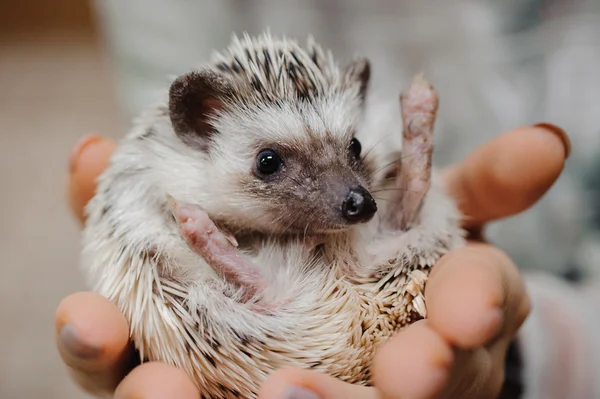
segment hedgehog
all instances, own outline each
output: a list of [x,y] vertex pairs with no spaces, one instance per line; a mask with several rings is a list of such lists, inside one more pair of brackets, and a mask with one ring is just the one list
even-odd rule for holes
[[424,292],[429,272],[442,255],[465,244],[460,212],[440,183],[432,166],[433,134],[439,95],[423,75],[417,75],[392,107],[370,107],[367,97],[371,71],[369,59],[357,56],[343,67],[310,36],[305,45],[287,37],[276,37],[267,31],[258,36],[235,35],[226,50],[215,52],[211,59],[172,79],[157,104],[140,113],[131,129],[120,141],[106,169],[97,181],[97,191],[86,207],[87,220],[82,233],[81,267],[89,288],[115,302],[126,318],[141,361],[159,361],[181,368],[192,378],[203,398],[256,398],[261,384],[273,372],[285,366],[316,370],[353,384],[371,386],[371,361],[381,344],[408,325],[427,316]]

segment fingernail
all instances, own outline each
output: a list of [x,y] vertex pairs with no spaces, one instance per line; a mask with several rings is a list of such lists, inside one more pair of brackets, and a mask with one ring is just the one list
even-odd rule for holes
[[98,135],[89,135],[85,136],[78,141],[73,148],[69,157],[69,171],[72,175],[75,172],[78,160],[81,154],[90,144],[98,142],[102,140],[102,137]]
[[538,127],[546,130],[556,135],[560,138],[563,143],[565,151],[565,159],[569,157],[571,150],[571,143],[569,138],[565,131],[558,127],[554,125],[548,123],[542,122],[533,126]]
[[300,387],[294,386],[288,386],[284,392],[281,399],[321,399],[317,394],[313,392]]
[[60,334],[60,338],[63,345],[73,356],[83,359],[88,359],[96,357],[101,353],[101,349],[90,346],[82,342],[77,335],[76,331],[72,325],[68,324],[61,328]]

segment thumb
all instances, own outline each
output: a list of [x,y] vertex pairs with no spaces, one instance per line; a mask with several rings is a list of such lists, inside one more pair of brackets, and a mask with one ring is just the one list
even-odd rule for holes
[[283,369],[271,375],[263,385],[259,393],[259,399],[379,399],[378,393],[374,388],[355,385],[347,383],[323,373],[309,370],[295,369]]
[[476,228],[488,222],[515,215],[527,209],[537,202],[555,182],[562,171],[571,146],[568,136],[561,128],[545,123],[533,126],[521,127],[506,132],[475,150],[463,161],[443,171],[443,179],[452,196],[457,200],[463,214],[469,219],[465,221],[467,228]]
[[108,165],[109,159],[115,149],[116,143],[110,140],[105,139],[97,135],[90,135],[81,139],[74,147],[71,153],[69,164],[69,177],[67,193],[69,206],[71,210],[78,220],[83,223],[85,218],[84,209],[88,201],[92,198],[95,193],[96,187],[96,180]]

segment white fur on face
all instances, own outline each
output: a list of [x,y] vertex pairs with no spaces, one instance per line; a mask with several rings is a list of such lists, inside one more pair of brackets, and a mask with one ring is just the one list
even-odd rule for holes
[[229,219],[254,223],[263,216],[265,198],[255,198],[244,192],[240,186],[240,179],[251,176],[259,152],[273,143],[301,143],[308,140],[317,141],[328,135],[338,139],[340,143],[349,143],[355,131],[361,116],[360,103],[343,94],[326,97],[318,100],[313,104],[295,104],[285,103],[263,107],[250,112],[241,107],[224,111],[215,121],[216,134],[212,137],[209,155],[180,146],[173,148],[171,154],[161,156],[162,162],[154,167],[160,170],[161,183],[170,194],[182,201],[202,204],[209,213],[215,215],[223,215]]

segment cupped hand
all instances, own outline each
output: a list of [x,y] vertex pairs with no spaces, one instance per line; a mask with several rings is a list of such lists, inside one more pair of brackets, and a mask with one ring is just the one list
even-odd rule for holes
[[[496,397],[503,382],[504,361],[508,345],[529,313],[529,301],[517,268],[503,252],[481,240],[481,230],[486,223],[524,211],[540,199],[560,175],[570,150],[569,139],[563,131],[546,123],[508,131],[477,149],[466,159],[444,171],[443,178],[448,190],[458,203],[466,218],[465,227],[473,234],[467,246],[444,256],[432,271],[426,289],[428,318],[413,324],[389,340],[376,356],[373,371],[375,387],[367,388],[347,384],[323,374],[306,370],[288,369],[277,372],[266,381],[259,395],[261,399],[327,399],[458,398],[475,399]],[[119,398],[198,398],[193,384],[182,371],[160,363],[149,363],[136,367],[134,351],[129,341],[127,322],[116,307],[104,298],[92,293],[77,293],[66,298],[59,305],[56,316],[57,346],[74,379],[82,388],[95,395]],[[68,194],[71,208],[80,222],[84,220],[83,208],[94,192],[96,178],[106,166],[115,144],[98,136],[84,138],[76,147],[70,163],[71,176]]]

